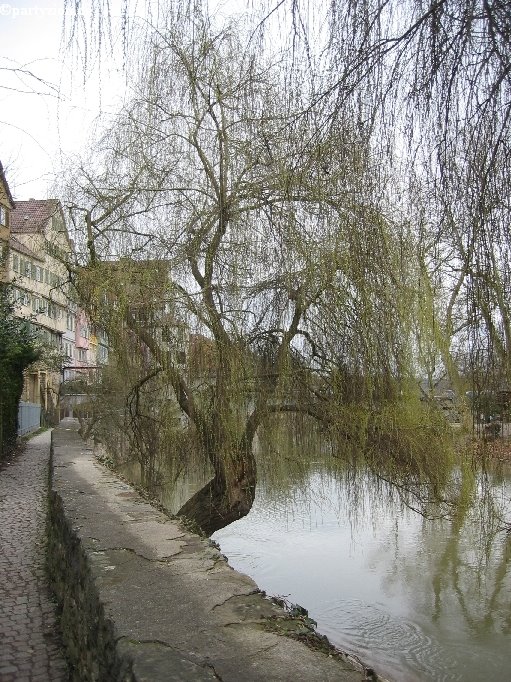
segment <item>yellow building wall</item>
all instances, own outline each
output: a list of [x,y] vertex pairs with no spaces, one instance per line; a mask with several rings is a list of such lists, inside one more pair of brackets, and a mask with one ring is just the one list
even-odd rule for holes
[[[60,259],[51,254],[58,252],[68,254],[70,250],[69,243],[57,218],[51,218],[46,228],[46,234],[16,232],[15,239],[32,252],[32,256],[11,245],[8,261],[8,279],[12,283],[17,294],[17,314],[43,329],[45,334],[51,333],[53,340],[66,334],[69,303],[67,295],[67,269]],[[38,362],[26,371],[22,400],[41,404],[49,421],[58,420],[59,410],[59,388],[61,380],[61,373],[44,366],[42,362]],[[41,309],[34,308],[34,302],[45,302]],[[28,305],[24,304],[23,295],[28,299]],[[48,315],[49,309],[56,314]],[[22,262],[26,269],[22,271]]]
[[7,274],[7,261],[9,241],[10,234],[9,225],[9,218],[10,202],[2,182],[0,182],[0,206],[2,206],[5,212],[6,218],[4,225],[0,220],[0,281],[4,281],[8,279]]
[[[68,299],[66,295],[67,270],[61,262],[46,252],[46,241],[42,234],[15,234],[18,241],[31,250],[38,258],[28,256],[12,247],[9,259],[9,279],[18,290],[26,292],[29,298],[28,305],[24,305],[23,298],[18,300],[20,316],[32,319],[34,323],[63,335],[66,331]],[[54,304],[56,316],[48,315],[48,303]],[[41,300],[43,305],[34,307],[33,299]],[[33,277],[35,267],[36,278]]]

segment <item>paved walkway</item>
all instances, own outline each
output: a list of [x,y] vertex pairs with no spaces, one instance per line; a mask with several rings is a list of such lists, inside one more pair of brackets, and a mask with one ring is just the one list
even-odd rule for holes
[[28,440],[25,451],[0,466],[0,682],[62,682],[68,679],[67,667],[61,653],[55,620],[54,606],[49,596],[44,568],[44,532],[50,435],[49,431]]
[[[180,522],[167,516],[146,501],[130,486],[100,464],[78,434],[76,421],[65,418],[54,432],[54,463],[52,499],[52,580],[61,596],[66,595],[63,619],[66,625],[65,636],[73,656],[75,679],[128,679],[149,682],[356,682],[373,678],[360,662],[327,648],[325,642],[314,638],[304,618],[292,616],[261,593],[252,579],[233,570],[210,542],[186,530]],[[308,648],[302,641],[315,642],[319,649]]]

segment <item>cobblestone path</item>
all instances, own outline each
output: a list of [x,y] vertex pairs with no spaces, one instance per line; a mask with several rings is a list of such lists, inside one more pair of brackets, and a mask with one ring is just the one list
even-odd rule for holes
[[50,436],[49,431],[28,440],[25,451],[0,466],[0,682],[62,682],[68,679],[67,667],[60,650],[53,604],[50,599],[44,569],[44,533]]

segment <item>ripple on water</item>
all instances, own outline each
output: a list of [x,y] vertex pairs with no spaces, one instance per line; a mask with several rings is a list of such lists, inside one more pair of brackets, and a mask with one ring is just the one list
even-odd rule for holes
[[252,576],[262,589],[303,605],[317,622],[319,631],[327,635],[333,644],[358,656],[383,675],[397,682],[488,682],[511,679],[509,614],[511,578],[508,568],[509,546],[504,547],[483,570],[477,563],[476,542],[469,527],[459,538],[448,523],[425,523],[421,517],[390,503],[369,514],[370,505],[352,518],[344,494],[337,483],[312,475],[308,496],[296,489],[281,499],[266,498],[261,485],[251,514],[214,535],[233,567]]
[[415,623],[392,615],[377,605],[368,605],[358,600],[354,600],[324,607],[315,614],[320,628],[336,646],[356,654],[366,662],[375,665],[380,673],[400,682],[424,682],[428,680],[439,682],[462,680],[461,676],[457,673],[455,663],[449,657],[440,642],[429,636]]

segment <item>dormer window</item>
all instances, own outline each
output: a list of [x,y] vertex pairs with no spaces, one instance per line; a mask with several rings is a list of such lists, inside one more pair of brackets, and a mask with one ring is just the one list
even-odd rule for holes
[[7,212],[6,208],[2,205],[0,205],[0,225],[6,226],[7,224]]

